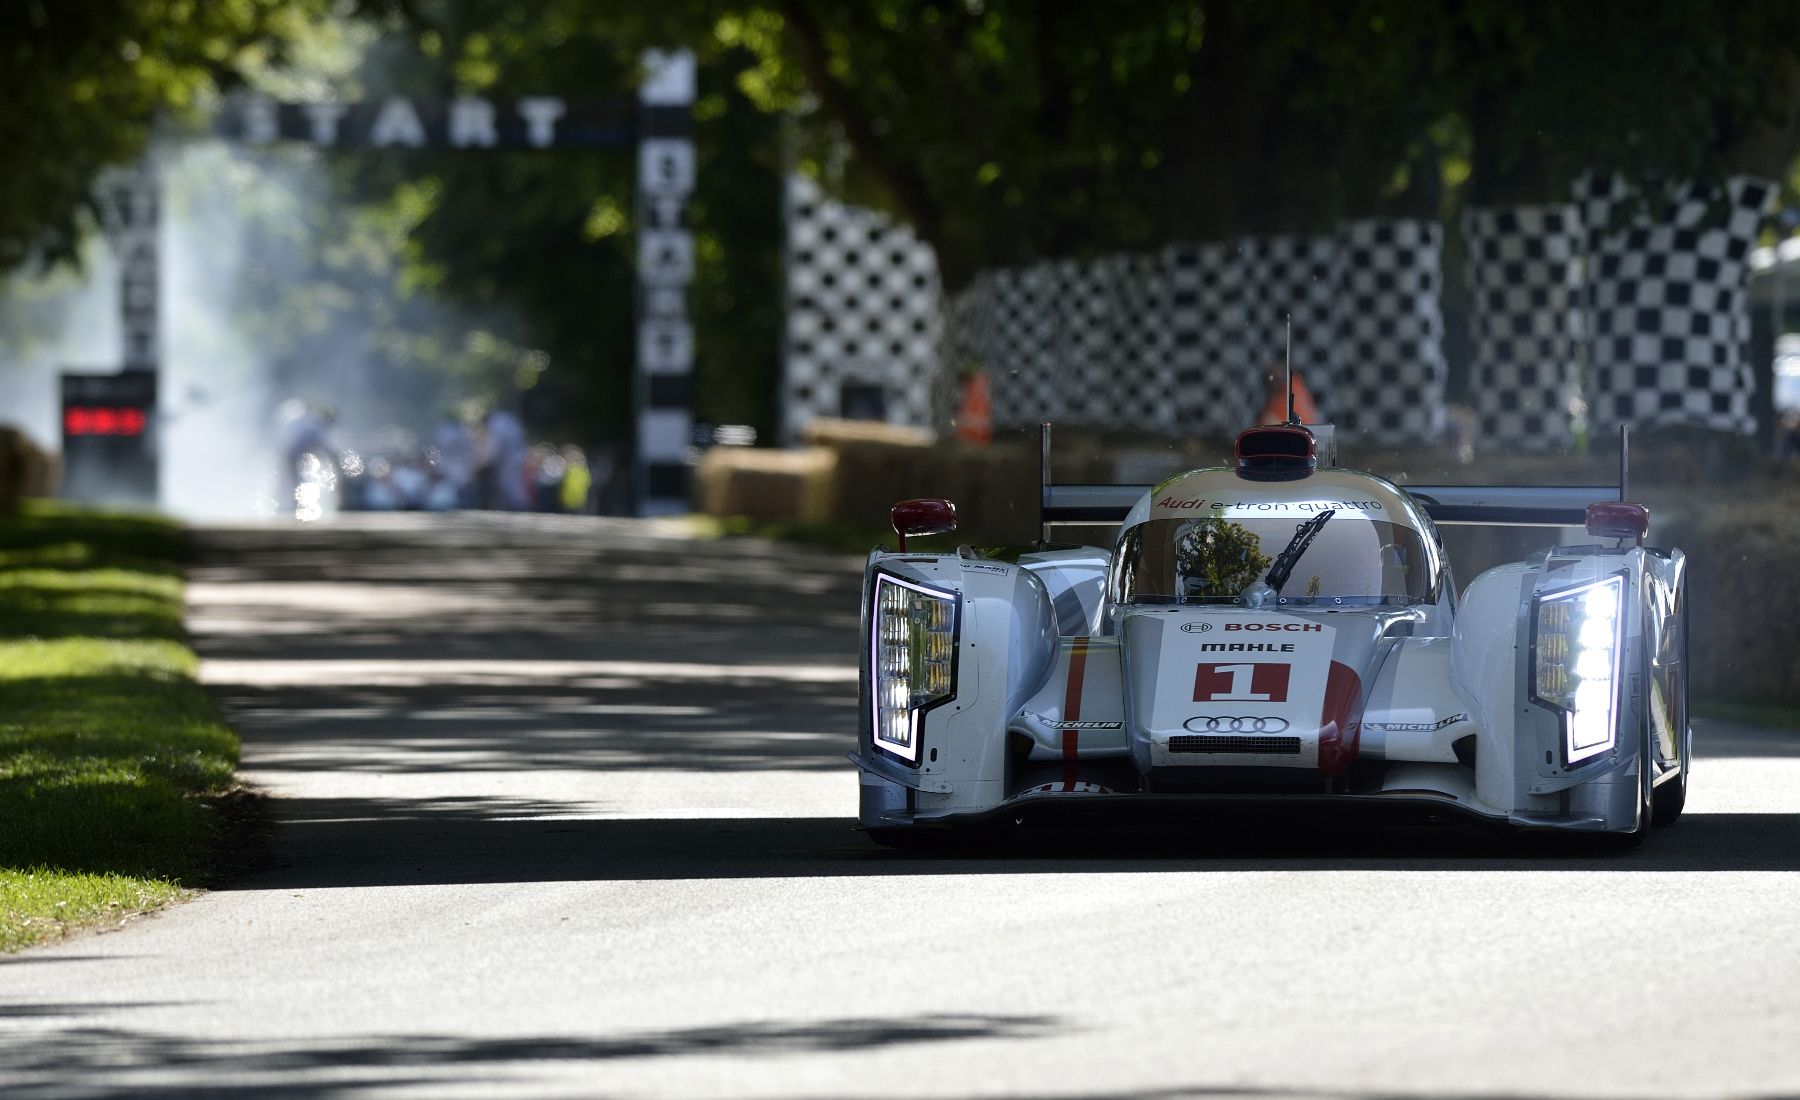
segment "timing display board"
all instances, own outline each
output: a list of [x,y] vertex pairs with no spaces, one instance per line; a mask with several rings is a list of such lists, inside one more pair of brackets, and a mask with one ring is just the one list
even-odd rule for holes
[[157,502],[159,473],[155,417],[158,376],[154,371],[137,369],[114,374],[65,372],[60,376],[63,473],[62,496],[76,501],[153,506]]

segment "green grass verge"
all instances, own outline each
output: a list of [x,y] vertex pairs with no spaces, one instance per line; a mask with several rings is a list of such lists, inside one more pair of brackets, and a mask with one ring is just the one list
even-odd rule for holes
[[1694,713],[1699,716],[1773,729],[1800,730],[1800,707],[1792,704],[1732,701],[1696,698],[1692,704]]
[[182,897],[187,892],[174,882],[115,874],[83,874],[51,869],[16,870],[0,868],[0,950],[10,951],[60,937],[70,929],[111,923]]
[[196,658],[183,640],[180,565],[186,542],[176,524],[148,517],[85,512],[47,504],[29,504],[19,517],[0,519],[0,949],[10,950],[164,903],[201,878],[214,840],[214,814],[204,799],[230,786],[238,743],[194,678]]

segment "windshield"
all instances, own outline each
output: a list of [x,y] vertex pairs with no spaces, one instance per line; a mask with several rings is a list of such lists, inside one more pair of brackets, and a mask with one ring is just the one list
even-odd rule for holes
[[[1244,588],[1268,576],[1272,564],[1295,539],[1299,526],[1318,515],[1282,507],[1283,516],[1237,515],[1155,519],[1129,528],[1119,537],[1110,586],[1114,601],[1125,604],[1166,603],[1235,604]],[[1277,594],[1277,604],[1289,606],[1402,606],[1436,600],[1437,574],[1435,559],[1418,532],[1408,526],[1339,511],[1320,526]]]

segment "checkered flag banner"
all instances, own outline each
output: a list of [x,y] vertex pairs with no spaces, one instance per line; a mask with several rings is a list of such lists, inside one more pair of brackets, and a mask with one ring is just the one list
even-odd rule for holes
[[1014,427],[1047,420],[1064,421],[1066,390],[1060,383],[1061,358],[1057,345],[1058,335],[1054,312],[1057,307],[1048,264],[985,272],[976,285],[958,299],[968,307],[952,307],[959,317],[970,317],[967,345],[973,349],[976,362],[988,371],[994,427]]
[[1577,208],[1571,205],[1471,208],[1463,216],[1473,349],[1472,396],[1479,426],[1478,439],[1486,447],[1543,452],[1565,451],[1572,441],[1570,403],[1583,350],[1583,223]]
[[1350,221],[1339,227],[1336,323],[1335,421],[1347,435],[1381,445],[1394,446],[1436,440],[1444,431],[1446,415],[1444,398],[1447,370],[1442,351],[1443,323],[1440,301],[1443,231],[1439,223],[1408,219]]
[[1167,285],[1165,340],[1170,363],[1178,432],[1228,438],[1247,425],[1256,414],[1263,389],[1259,371],[1251,366],[1249,351],[1241,337],[1244,330],[1244,288],[1235,270],[1237,251],[1231,246],[1219,244],[1186,244],[1164,248],[1161,258]]
[[888,422],[919,427],[932,427],[933,386],[938,370],[942,336],[941,289],[934,252],[908,229],[881,213],[828,200],[815,183],[802,177],[790,177],[786,193],[788,306],[783,387],[783,432],[794,440],[813,417],[843,415],[845,385],[871,387],[883,392]]
[[[1167,278],[1159,257],[1153,255],[1127,254],[1102,257],[1079,266],[1086,278],[1071,277],[1061,284],[1075,293],[1062,315],[1067,331],[1066,347],[1076,358],[1081,420],[1096,426],[1138,429],[1159,434],[1173,434],[1177,422],[1167,324]],[[1085,318],[1079,311],[1081,302],[1091,303]]]
[[1576,184],[1587,232],[1591,324],[1591,416],[1597,430],[1628,422],[1639,426],[1685,424],[1748,434],[1756,428],[1750,406],[1755,382],[1747,357],[1749,322],[1747,298],[1748,256],[1777,189],[1775,183],[1737,176],[1719,186],[1683,185],[1641,198],[1617,177],[1587,176]]
[[1304,380],[1324,420],[1329,423],[1337,409],[1334,387],[1337,365],[1336,329],[1339,256],[1336,237],[1282,235],[1238,240],[1233,247],[1234,272],[1239,286],[1241,327],[1236,334],[1254,381],[1251,392],[1259,410],[1265,388],[1263,380],[1284,370],[1288,319],[1292,322],[1292,356],[1294,371]]
[[1168,433],[1176,429],[1170,342],[1165,327],[1167,288],[1161,264],[1155,256],[1119,255],[1088,261],[1058,261],[985,273],[952,304],[959,353],[988,369],[995,426],[1020,427],[1046,420],[1102,428],[1129,428]]
[[[959,353],[989,368],[996,425],[1022,426],[1046,419],[1097,427],[1174,434],[1232,435],[1255,419],[1268,389],[1264,378],[1281,371],[1290,316],[1295,366],[1327,418],[1335,405],[1347,432],[1392,445],[1432,439],[1442,428],[1444,376],[1438,299],[1442,236],[1435,224],[1408,221],[1352,222],[1332,236],[1289,236],[1170,246],[1153,255],[1111,256],[1088,262],[1063,261],[986,273],[953,306]],[[1346,348],[1356,361],[1345,367]]]

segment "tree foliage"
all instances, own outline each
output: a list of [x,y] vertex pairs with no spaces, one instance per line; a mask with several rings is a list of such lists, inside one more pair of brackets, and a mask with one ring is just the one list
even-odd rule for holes
[[294,28],[327,6],[323,0],[19,0],[0,5],[0,147],[6,151],[6,170],[0,172],[0,274],[32,258],[53,262],[74,259],[83,230],[99,215],[93,185],[104,168],[129,163],[141,153],[159,116],[192,116],[221,87],[236,83],[244,66],[279,62]]
[[[1118,0],[1102,6],[1002,0],[354,0],[21,0],[0,10],[0,131],[10,168],[0,175],[0,266],[72,256],[98,169],[136,156],[158,114],[190,112],[247,71],[267,74],[316,21],[350,12],[377,36],[343,94],[628,96],[643,48],[688,45],[700,54],[699,189],[690,208],[700,261],[690,303],[698,330],[698,413],[772,428],[780,327],[780,184],[786,170],[806,170],[839,196],[899,213],[933,245],[951,290],[986,267],[1252,233],[1321,231],[1345,216],[1450,214],[1459,202],[1558,202],[1581,170],[1623,171],[1639,179],[1785,173],[1800,146],[1800,6],[1789,0],[1527,3],[1510,0]],[[444,328],[427,309],[401,303],[380,318],[383,354],[406,369],[450,371],[477,388],[528,381],[527,407],[542,423],[626,431],[631,403],[634,209],[629,155],[576,151],[485,153],[386,150],[329,154],[338,194],[362,212],[318,228],[348,242],[361,231],[392,243],[405,262],[394,272],[308,261],[321,286],[292,292],[339,304],[348,285],[448,301],[480,322]],[[297,363],[326,350],[284,326],[273,290],[264,299],[273,339],[295,341]]]
[[[629,151],[567,150],[505,152],[444,150],[345,152],[333,154],[344,195],[381,206],[422,181],[431,182],[430,202],[409,229],[412,278],[434,295],[493,320],[509,341],[542,357],[545,368],[527,379],[520,400],[529,419],[543,431],[620,439],[630,431],[635,353],[635,158]],[[703,420],[750,423],[772,434],[779,345],[782,146],[779,117],[758,109],[741,88],[739,78],[757,59],[741,48],[705,49],[699,76],[695,139],[701,169],[688,212],[699,262],[688,305],[696,328],[696,415]],[[529,9],[495,0],[417,6],[408,30],[372,53],[358,77],[366,92],[435,98],[447,91],[502,96],[552,93],[573,100],[635,96],[641,50],[704,24],[646,5],[639,14],[628,4],[590,11],[590,4],[549,2]]]
[[[899,213],[932,244],[952,290],[984,267],[1250,233],[1322,231],[1346,216],[1447,214],[1458,201],[1559,201],[1581,170],[1695,176],[1780,169],[1800,147],[1796,7],[1785,0],[1751,0],[1722,11],[1696,0],[1556,6],[1493,0],[1304,0],[1272,6],[1239,0],[1132,0],[1077,6],[1022,0],[754,0],[542,0],[419,0],[389,25],[396,36],[363,73],[368,91],[629,94],[643,48],[688,45],[701,55],[700,186],[692,210],[701,261],[694,292],[700,415],[771,426],[779,334],[779,176],[791,166],[814,174],[839,196]],[[353,169],[354,193],[375,199],[423,173],[439,183],[432,208],[413,228],[421,277],[433,291],[474,307],[516,311],[518,341],[550,355],[535,403],[577,421],[623,428],[630,405],[631,183],[627,159],[579,152],[470,158],[453,153],[382,154]]]
[[1262,553],[1260,538],[1244,526],[1215,516],[1205,518],[1183,526],[1176,538],[1176,568],[1185,588],[1180,595],[1232,598],[1264,574],[1271,564],[1271,558]]
[[1790,0],[1751,0],[1724,8],[1694,0],[1657,3],[1521,4],[1508,0],[1344,0],[1275,4],[1138,0],[1081,8],[1016,0],[889,0],[852,5],[784,0],[745,9],[721,22],[756,45],[771,101],[818,110],[801,115],[812,156],[828,178],[834,141],[854,150],[841,182],[850,193],[878,196],[907,215],[938,248],[952,286],[981,266],[1238,233],[1314,231],[1345,215],[1441,213],[1446,185],[1470,180],[1472,197],[1496,201],[1558,201],[1582,170],[1621,171],[1637,176],[1713,177],[1736,170],[1779,176],[1800,150],[1800,11]]

